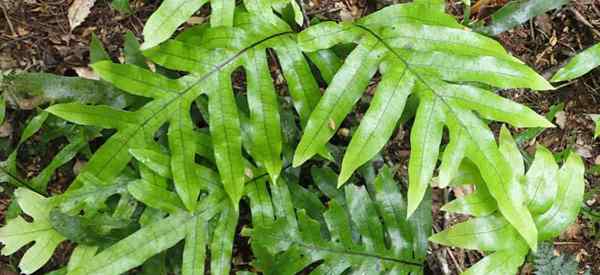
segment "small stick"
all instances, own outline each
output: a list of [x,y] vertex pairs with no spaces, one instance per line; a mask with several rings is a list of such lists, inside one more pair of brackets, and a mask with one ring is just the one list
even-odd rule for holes
[[574,14],[576,19],[591,29],[591,31],[595,34],[600,37],[600,33],[581,13],[574,8],[573,9],[572,7],[568,9]]
[[3,3],[1,1],[0,3],[0,8],[1,8],[5,18],[8,24],[9,28],[11,31],[14,37],[17,37],[17,33],[15,32],[14,27],[10,19],[7,11]]

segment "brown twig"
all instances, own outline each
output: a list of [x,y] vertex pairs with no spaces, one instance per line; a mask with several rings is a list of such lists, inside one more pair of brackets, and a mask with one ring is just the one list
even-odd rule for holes
[[580,22],[590,28],[593,33],[597,35],[596,36],[600,37],[600,32],[576,9],[572,7],[568,9],[575,15],[576,20]]
[[8,24],[9,28],[11,31],[14,37],[17,37],[17,33],[15,32],[14,27],[11,21],[7,11],[6,8],[2,2],[0,2],[0,7],[2,10],[4,16]]

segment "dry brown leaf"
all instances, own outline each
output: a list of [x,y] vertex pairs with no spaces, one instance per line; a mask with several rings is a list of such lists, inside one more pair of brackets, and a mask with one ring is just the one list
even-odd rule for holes
[[561,112],[557,112],[555,118],[556,116],[555,123],[561,128],[559,129],[563,129],[565,128],[567,119],[566,114],[564,111],[559,111]]
[[68,10],[68,17],[71,30],[75,29],[78,26],[85,20],[90,13],[91,8],[94,6],[95,0],[75,0],[71,5]]
[[94,80],[100,80],[100,78],[91,68],[87,67],[76,67],[72,68],[74,69],[78,76],[82,77],[83,78]]

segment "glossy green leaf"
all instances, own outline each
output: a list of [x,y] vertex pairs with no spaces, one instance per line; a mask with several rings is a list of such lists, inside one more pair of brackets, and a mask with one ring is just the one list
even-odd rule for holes
[[[341,274],[348,272],[366,272],[402,274],[414,272],[418,274],[422,272],[421,262],[426,255],[427,239],[431,226],[430,210],[426,206],[414,216],[415,220],[406,220],[406,210],[398,185],[393,179],[389,168],[384,168],[374,183],[375,190],[368,192],[365,188],[352,185],[345,185],[341,203],[335,198],[328,202],[329,208],[323,213],[324,221],[320,222],[309,217],[306,209],[295,208],[296,215],[275,215],[274,221],[257,223],[253,219],[253,227],[251,236],[254,251],[260,248],[259,259],[264,274],[293,274],[316,262],[321,262],[315,266],[314,273]],[[272,195],[273,209],[286,208],[278,198]],[[275,188],[284,190],[295,183],[287,183],[281,180]],[[256,192],[266,192],[258,204],[269,205],[264,198],[269,196],[266,190]],[[255,200],[259,198],[256,193],[250,198]],[[346,211],[340,203],[346,205],[350,211]],[[327,230],[325,234],[319,233],[323,229]],[[318,169],[314,173],[326,172]]]
[[563,67],[552,77],[551,81],[555,82],[571,80],[582,76],[589,72],[600,65],[600,43],[593,46],[576,55]]
[[111,61],[110,57],[104,48],[104,47],[101,40],[100,40],[93,32],[91,36],[90,47],[90,62],[91,64],[102,61]]
[[498,251],[488,256],[464,272],[463,275],[468,275],[489,274],[491,275],[518,274],[519,268],[523,263],[527,254],[527,246],[523,243],[517,243],[513,249]]
[[525,172],[524,162],[519,149],[516,143],[507,128],[503,125],[500,132],[499,143],[499,147],[500,151],[506,160],[510,165],[512,169],[514,175],[519,176],[523,175]]
[[182,263],[182,275],[200,275],[205,274],[205,265],[204,265],[206,254],[206,247],[208,235],[208,226],[207,221],[196,217],[195,220],[188,223],[187,233],[185,239],[185,244]]
[[144,180],[138,180],[128,185],[127,190],[134,198],[148,206],[170,213],[175,213],[185,208],[184,206],[175,193],[169,191],[164,188],[155,185]]
[[494,212],[498,209],[497,203],[491,195],[476,166],[471,162],[467,160],[463,160],[458,169],[456,176],[451,185],[458,185],[471,184],[475,186],[475,191],[462,197],[457,198],[442,206],[441,210],[442,210],[452,213],[458,213],[470,215],[478,217],[492,214]]
[[195,168],[195,162],[196,144],[193,138],[194,134],[194,125],[191,118],[190,113],[191,104],[193,99],[182,99],[176,109],[175,114],[169,128],[168,136],[170,149],[172,154],[171,161],[171,169],[176,191],[181,198],[184,204],[189,211],[194,211],[200,191],[204,184],[198,180]]
[[3,94],[8,104],[23,109],[33,109],[41,105],[52,103],[62,103],[76,101],[82,103],[110,105],[116,107],[124,107],[129,105],[134,101],[134,97],[124,93],[106,82],[73,77],[67,77],[44,73],[23,73],[3,77],[7,85]]
[[48,200],[36,193],[26,189],[20,188],[15,191],[16,199],[21,209],[34,220],[32,222],[28,222],[20,216],[8,221],[6,225],[0,229],[0,241],[4,246],[1,251],[3,255],[10,255],[16,252],[22,247],[32,242],[35,244],[28,249],[20,260],[19,267],[22,273],[30,274],[41,268],[51,257],[55,249],[65,238],[55,231],[49,221],[49,213],[51,209]]
[[518,233],[505,219],[499,216],[491,215],[483,217],[471,219],[465,222],[458,224],[431,237],[430,240],[433,242],[445,245],[485,251],[493,251],[509,249],[514,247],[515,243],[522,242]]
[[2,95],[4,94],[0,95],[0,123],[2,123],[3,124],[5,120],[6,110],[6,101],[4,95]]
[[[428,3],[411,3],[391,6],[352,23],[337,24],[330,22],[319,24],[304,31],[299,36],[299,41],[304,50],[313,51],[329,47],[341,42],[354,42],[358,44],[334,77],[309,120],[294,157],[294,166],[298,166],[316,154],[318,148],[329,140],[363,92],[378,66],[385,79],[386,64],[401,64],[406,67],[407,77],[415,78],[415,85],[409,92],[418,96],[420,105],[416,115],[411,136],[412,149],[409,165],[409,179],[408,216],[417,207],[429,184],[438,159],[438,153],[444,125],[451,131],[450,149],[444,158],[445,162],[451,161],[457,164],[443,164],[443,186],[450,182],[462,158],[476,159],[482,168],[489,170],[482,176],[487,179],[496,178],[490,193],[495,197],[502,197],[503,211],[512,223],[518,224],[532,246],[536,243],[533,219],[522,211],[522,197],[506,196],[501,183],[511,178],[508,166],[501,165],[501,169],[496,169],[497,162],[504,162],[490,131],[472,111],[485,118],[509,123],[518,127],[548,127],[552,124],[528,108],[503,98],[488,90],[471,85],[454,83],[477,82],[502,88],[521,87],[536,89],[553,89],[547,81],[509,54],[495,41],[464,29],[455,20],[440,12],[435,12]],[[354,159],[352,167],[358,167],[368,160],[368,154],[357,156],[356,152],[348,150],[345,158]],[[402,108],[385,117],[396,122],[402,113]],[[366,144],[364,135],[355,135],[350,143]],[[369,150],[375,152],[382,149],[384,142],[377,146],[369,142]],[[343,172],[340,182],[346,181],[352,169],[348,169]],[[512,191],[518,195],[518,187]],[[368,67],[357,69],[367,63]],[[451,139],[465,140],[460,142]]]
[[[281,20],[259,18],[247,13],[236,13],[234,28],[207,28],[203,27],[193,28],[183,33],[175,40],[171,40],[145,53],[152,60],[170,69],[189,71],[197,75],[203,75],[212,70],[217,74],[209,79],[216,84],[209,87],[208,113],[211,113],[209,125],[213,141],[216,164],[233,200],[237,201],[242,194],[243,168],[241,160],[242,138],[248,133],[252,144],[242,144],[256,162],[267,169],[273,181],[277,178],[282,165],[282,142],[278,99],[273,87],[265,52],[267,48],[272,48],[279,58],[283,74],[287,81],[294,106],[299,114],[301,122],[306,121],[318,101],[320,94],[318,85],[311,72],[309,64],[295,41],[295,35],[287,25]],[[247,96],[249,111],[249,125],[244,122],[244,115],[232,96],[231,77],[233,65],[244,67],[247,78]],[[204,64],[222,56],[232,56],[228,60],[232,65],[226,69],[217,64],[218,71]],[[327,156],[324,144],[316,148],[319,154]],[[179,53],[186,52],[184,57]],[[257,26],[263,26],[260,30]]]
[[40,113],[33,117],[27,124],[23,130],[23,131],[19,140],[20,145],[31,137],[37,132],[38,132],[48,117],[48,113],[46,112],[40,112]]
[[595,119],[595,125],[596,125],[594,133],[594,138],[598,138],[600,135],[600,116]]
[[228,202],[227,197],[221,192],[216,192],[199,203],[195,213],[191,213],[183,211],[173,214],[166,218],[162,219],[142,228],[91,258],[89,260],[87,264],[76,268],[70,274],[119,274],[140,265],[152,256],[173,246],[188,236],[189,223],[196,225],[197,219],[207,220],[219,213]]
[[238,112],[231,85],[231,78],[227,75],[223,75],[215,77],[215,85],[209,93],[210,128],[213,142],[216,163],[227,192],[235,206],[242,196],[244,185],[244,170],[241,151],[242,145],[240,125]]
[[557,176],[558,186],[556,196],[550,209],[536,218],[536,225],[539,229],[540,240],[546,240],[555,237],[569,225],[575,221],[583,200],[583,194],[585,186],[584,177],[584,167],[582,159],[577,154],[572,153],[566,161],[559,171]]
[[145,62],[145,58],[142,53],[140,49],[140,45],[137,39],[131,31],[127,31],[124,36],[124,44],[123,53],[125,60],[125,64],[131,64],[136,65],[143,68],[147,68],[147,64]]
[[534,160],[526,175],[526,186],[525,191],[528,196],[528,208],[533,213],[542,213],[546,211],[550,208],[557,193],[557,184],[556,179],[558,171],[558,167],[551,152],[542,146],[538,146],[536,151]]
[[266,168],[274,183],[277,181],[282,165],[281,157],[282,145],[281,128],[277,95],[270,76],[269,68],[265,54],[265,49],[258,49],[247,52],[247,90],[248,106],[250,110],[250,118],[252,126],[252,135],[254,156],[256,157],[258,162]]
[[343,184],[352,174],[355,170],[378,153],[378,152],[390,138],[402,113],[396,111],[403,109],[408,95],[412,90],[415,80],[410,74],[407,74],[406,69],[403,64],[393,64],[389,64],[390,70],[384,73],[383,77],[376,90],[375,95],[371,103],[346,151],[343,161],[338,184]]
[[142,49],[148,49],[157,45],[171,37],[178,27],[183,23],[205,4],[209,0],[195,0],[191,1],[179,0],[168,0],[163,2],[157,10],[149,18],[144,27],[143,33],[145,42],[142,45]]
[[365,45],[360,44],[347,59],[345,64],[340,69],[325,92],[315,109],[311,114],[310,118],[307,124],[302,138],[296,149],[293,164],[296,167],[308,160],[318,152],[325,142],[333,136],[340,125],[344,117],[351,111],[352,107],[358,100],[372,77],[375,73],[379,62],[383,57],[385,50],[380,43],[371,39],[366,38]]
[[517,1],[511,1],[500,9],[491,15],[491,23],[487,26],[484,27],[478,30],[488,34],[496,35],[524,23],[534,17],[541,15],[550,10],[557,9],[570,2],[567,0],[519,0]]
[[[500,149],[505,158],[520,164],[515,166],[512,178],[505,178],[512,181],[507,187],[515,189],[515,183],[524,185],[522,191],[526,197],[523,204],[529,209],[519,211],[525,211],[532,216],[535,222],[536,240],[546,240],[556,237],[570,225],[576,218],[583,199],[584,179],[584,170],[581,158],[574,154],[570,155],[560,171],[551,152],[539,145],[534,161],[525,176],[521,170],[523,161],[514,141],[505,127],[501,131]],[[457,199],[445,205],[442,209],[452,212],[457,212],[479,216],[453,226],[431,237],[430,240],[437,243],[471,249],[475,249],[494,252],[473,266],[463,274],[503,274],[516,272],[528,253],[528,246],[532,247],[524,238],[523,230],[507,220],[506,211],[502,211],[504,206],[497,195],[485,198],[487,193],[486,186],[475,179],[476,191],[462,198]],[[482,203],[486,203],[492,207],[497,203],[500,214],[491,207],[489,213],[481,212]],[[492,194],[489,178],[485,179]],[[460,165],[463,170],[470,167]],[[470,169],[463,172],[473,174]],[[468,182],[473,180],[464,177]]]

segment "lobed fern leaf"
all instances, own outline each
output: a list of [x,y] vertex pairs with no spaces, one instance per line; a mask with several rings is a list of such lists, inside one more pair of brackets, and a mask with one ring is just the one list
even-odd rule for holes
[[9,255],[14,253],[24,246],[34,241],[34,243],[23,256],[19,264],[20,271],[26,274],[31,274],[44,265],[51,257],[55,249],[65,238],[54,229],[50,223],[49,218],[50,207],[49,200],[34,192],[24,188],[20,188],[15,191],[16,199],[21,209],[34,220],[30,223],[19,216],[9,221],[6,226],[0,228],[0,241],[4,246],[1,251],[3,255]]
[[[160,6],[155,13],[153,13],[144,27],[143,33],[145,40],[141,47],[144,49],[149,49],[161,43],[170,38],[180,25],[185,22],[205,4],[210,1],[206,0],[195,0],[191,1],[181,0],[165,0]],[[293,8],[294,14],[294,19],[297,24],[302,25],[304,19],[301,8],[296,0],[244,0],[244,6],[248,11],[272,21],[280,20],[274,13],[273,9],[281,12],[282,8],[289,4]],[[236,4],[234,0],[212,0],[210,3],[211,10],[210,21],[212,27],[217,27],[221,26],[230,27],[234,24],[234,12]]]
[[[374,182],[368,183],[367,188],[349,185],[342,190],[335,190],[335,181],[328,184],[315,177],[315,182],[320,181],[319,187],[332,195],[324,211],[313,211],[314,207],[301,207],[301,201],[306,205],[307,198],[314,198],[317,208],[322,205],[315,194],[299,186],[292,177],[270,186],[270,196],[264,182],[255,182],[248,186],[248,194],[251,203],[253,226],[250,233],[253,250],[257,258],[255,265],[265,274],[295,274],[310,266],[314,267],[313,273],[342,274],[346,272],[389,274],[421,274],[423,261],[426,255],[427,239],[431,226],[431,218],[430,209],[425,201],[413,217],[406,219],[406,206],[389,167],[384,167]],[[301,193],[305,194],[303,199],[292,205],[293,197]],[[315,174],[334,173],[330,170],[319,168]]]
[[[302,52],[295,42],[295,35],[287,24],[280,20],[276,22],[264,20],[250,13],[237,12],[233,28],[207,28],[203,26],[191,29],[181,34],[177,39],[168,41],[144,53],[154,62],[171,69],[186,71],[196,75],[202,75],[206,72],[203,64],[214,61],[208,57],[207,52],[222,52],[231,56],[227,65],[214,70],[210,80],[215,85],[208,85],[208,112],[211,114],[209,124],[214,146],[216,163],[223,178],[226,182],[239,182],[243,175],[240,152],[242,132],[240,122],[240,115],[234,99],[231,83],[232,72],[240,66],[245,69],[247,81],[247,99],[250,112],[249,119],[251,128],[250,137],[251,144],[248,150],[256,162],[267,169],[274,183],[276,182],[282,166],[282,141],[279,104],[270,75],[266,53],[269,48],[273,49],[279,59],[283,75],[288,82],[289,91],[301,121],[305,122],[321,96],[318,85]],[[329,156],[323,144],[318,150],[321,155]],[[236,185],[227,183],[226,186]]]
[[[500,205],[500,211],[519,231],[534,250],[537,242],[533,219],[524,209],[510,168],[502,161],[492,133],[479,117],[506,122],[519,127],[551,127],[551,123],[528,108],[501,97],[481,86],[487,85],[503,88],[528,88],[540,90],[553,89],[547,81],[508,53],[496,41],[465,29],[451,17],[420,2],[391,6],[352,23],[338,23],[328,22],[316,25],[299,34],[299,44],[307,51],[325,49],[342,42],[354,42],[356,46],[335,76],[310,118],[295,154],[293,164],[297,167],[315,155],[319,147],[328,141],[359,98],[378,69],[382,76],[371,105],[354,135],[344,156],[339,182],[340,186],[349,179],[353,171],[374,156],[386,143],[402,113],[406,99],[410,95],[418,97],[419,103],[411,135],[411,151],[409,166],[408,215],[412,214],[420,202],[429,183],[438,159],[439,148],[445,125],[450,133],[450,144],[442,157],[441,182],[443,187],[452,179],[461,160],[465,157],[474,160],[487,184],[491,194]],[[468,84],[477,82],[484,85]]]
[[[522,169],[516,176],[524,179],[525,203],[527,210],[533,217],[537,231],[537,239],[541,241],[549,240],[557,236],[568,226],[575,221],[583,199],[584,185],[584,167],[581,158],[575,154],[571,154],[559,170],[550,152],[539,146],[533,163],[525,175]],[[479,189],[474,193],[466,196],[462,204],[468,206],[457,211],[467,214],[473,214],[477,217],[451,227],[430,237],[430,241],[446,245],[494,252],[462,274],[509,274],[516,273],[529,251],[527,242],[515,227],[497,211],[483,215],[468,210],[476,209],[481,206],[474,204],[487,204],[488,209],[496,209],[503,206],[492,200],[484,200],[483,197],[489,196],[484,189]],[[500,149],[504,156],[504,161],[509,162],[519,171],[518,166],[522,167],[523,162],[515,142],[504,127],[501,134]],[[447,211],[454,212],[457,208],[444,207]]]

